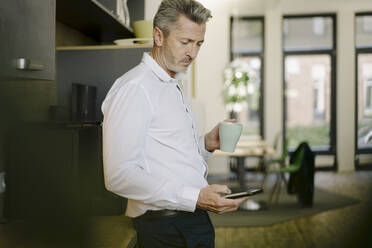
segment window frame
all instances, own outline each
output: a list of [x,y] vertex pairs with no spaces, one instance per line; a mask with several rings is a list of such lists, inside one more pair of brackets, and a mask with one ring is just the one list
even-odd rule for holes
[[264,16],[230,16],[230,37],[229,42],[230,42],[229,46],[230,50],[230,62],[232,62],[234,58],[234,54],[232,49],[233,47],[233,36],[232,32],[234,19],[249,21],[262,21],[262,40],[261,45],[262,47],[261,52],[247,52],[239,53],[240,56],[253,56],[257,57],[261,60],[260,75],[261,83],[260,87],[259,110],[259,115],[260,135],[264,140],[265,136],[264,123],[265,123],[264,116],[264,91],[265,87],[264,72],[264,68],[265,46],[265,20]]
[[[358,48],[356,42],[357,38],[356,35],[356,31],[354,35],[355,45],[355,136],[354,148],[355,160],[355,169],[358,170],[372,170],[372,164],[366,164],[360,165],[358,155],[372,154],[372,148],[368,148],[360,149],[358,146],[358,116],[359,118],[358,111],[359,111],[358,106],[358,99],[359,101],[358,94],[359,96],[358,87],[358,79],[359,81],[358,72],[359,68],[358,65],[358,61],[359,55],[366,54],[372,54],[372,47],[366,47]],[[359,12],[355,13],[354,20],[354,30],[356,30],[356,18],[359,16],[365,16],[367,15],[372,17],[372,11],[368,12]]]
[[[282,31],[282,48],[283,56],[282,71],[283,73],[282,77],[283,88],[282,92],[283,106],[283,120],[282,118],[283,137],[286,137],[287,132],[286,129],[286,120],[288,115],[287,110],[287,100],[285,92],[287,88],[286,84],[285,73],[285,63],[287,56],[300,55],[330,55],[330,64],[331,68],[330,77],[330,83],[331,87],[330,91],[331,95],[330,104],[330,139],[329,150],[314,150],[312,149],[315,155],[334,155],[334,164],[330,166],[314,167],[318,170],[330,170],[337,171],[338,166],[337,159],[337,108],[336,110],[337,96],[336,94],[337,90],[337,83],[336,85],[337,77],[337,65],[336,61],[337,49],[337,15],[334,13],[315,13],[313,14],[306,14],[284,15],[282,17],[282,26],[283,28],[285,19],[307,18],[320,17],[330,17],[332,20],[332,26],[333,30],[332,37],[332,49],[301,50],[295,50],[287,51],[285,50],[284,41],[285,37]],[[289,150],[290,155],[294,151]],[[284,138],[283,138],[282,142],[284,143]]]

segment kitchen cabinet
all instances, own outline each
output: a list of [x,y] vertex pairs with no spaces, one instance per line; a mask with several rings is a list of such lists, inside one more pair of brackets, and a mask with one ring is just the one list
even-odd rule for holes
[[7,181],[9,192],[7,196],[7,215],[12,219],[18,219],[38,217],[80,217],[96,215],[112,215],[125,213],[125,199],[115,195],[105,189],[103,177],[101,126],[90,124],[63,123],[63,124],[46,124],[39,125],[31,124],[18,129],[11,138],[8,177]]
[[[116,14],[103,4],[106,2],[110,2],[116,4],[114,0],[110,1],[88,0],[57,0],[56,19],[60,22],[73,28],[91,37],[102,44],[112,44],[114,40],[134,37],[133,31],[131,27],[126,25],[120,21]],[[144,0],[129,0],[128,5],[131,21],[140,20],[144,18]]]
[[30,1],[18,0],[2,0],[0,3],[0,55],[0,77],[54,80],[55,74],[55,12],[56,4],[55,0],[34,0]]
[[[45,125],[18,123],[26,121],[48,121],[44,118],[23,118],[12,123],[12,133],[7,131],[5,139],[0,140],[6,148],[6,158],[7,188],[5,205],[6,215],[12,219],[37,216],[96,215],[122,214],[125,209],[125,199],[113,194],[105,189],[103,179],[101,128],[96,125],[76,124],[60,123],[49,123]],[[1,86],[8,85],[12,93],[4,106],[14,106],[14,109],[28,110],[24,99],[36,106],[39,98],[45,97],[44,92],[53,92],[60,97],[57,102],[56,97],[51,97],[54,101],[42,103],[37,109],[48,109],[51,103],[66,107],[71,107],[71,82],[99,84],[98,93],[101,101],[116,77],[124,73],[139,62],[143,51],[149,51],[150,47],[139,46],[142,49],[117,49],[86,51],[58,51],[60,58],[56,68],[55,36],[56,32],[56,9],[61,1],[70,4],[65,12],[73,11],[79,3],[92,1],[86,0],[34,0],[30,1],[18,0],[1,0],[0,5],[0,72]],[[91,35],[104,38],[102,42],[108,39],[125,38],[110,31],[111,23],[112,17],[106,13],[102,19],[90,12],[99,22]],[[128,5],[131,12],[135,15],[131,20],[143,19],[143,0],[129,0]],[[18,70],[16,64],[16,58],[22,58],[24,63]],[[86,7],[78,8],[81,14],[89,13]],[[78,27],[80,31],[88,34],[90,29]],[[67,19],[76,22],[75,16],[71,16]],[[31,116],[35,116],[34,111],[29,111]],[[122,25],[119,30],[124,31]],[[108,15],[111,19],[106,20]],[[105,33],[110,33],[107,37]]]

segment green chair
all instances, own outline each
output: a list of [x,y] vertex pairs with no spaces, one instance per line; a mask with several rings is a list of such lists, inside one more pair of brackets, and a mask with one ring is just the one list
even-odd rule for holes
[[[280,165],[281,167],[285,165],[287,156],[288,156],[288,142],[289,144],[287,137],[284,141],[282,152],[279,158],[275,158],[275,159],[268,160],[269,163],[273,164],[275,163]],[[274,150],[277,150],[277,144],[274,144]]]
[[277,170],[271,172],[275,172],[277,175],[277,179],[274,185],[270,195],[269,198],[269,205],[272,205],[272,201],[274,197],[275,193],[276,195],[276,203],[278,203],[282,182],[284,182],[287,186],[287,182],[285,176],[286,173],[294,173],[300,170],[304,154],[304,148],[301,148],[298,152],[293,159],[293,163],[286,166],[282,167]]
[[[270,172],[272,166],[275,165],[279,165],[279,168],[281,168],[285,166],[287,155],[288,157],[288,143],[289,143],[288,139],[285,139],[284,142],[281,155],[279,157],[275,158],[264,159],[262,162],[263,162],[264,170],[263,168],[264,176],[262,182],[262,186],[263,188],[266,182],[268,172]],[[280,134],[279,134],[277,135],[276,135],[273,147],[275,151],[278,149],[278,146]]]

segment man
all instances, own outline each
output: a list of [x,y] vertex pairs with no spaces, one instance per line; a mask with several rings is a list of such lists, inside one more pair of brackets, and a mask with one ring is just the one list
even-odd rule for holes
[[223,198],[221,194],[231,193],[226,185],[207,185],[207,165],[205,160],[215,149],[219,149],[218,125],[204,136],[198,137],[196,124],[179,84],[186,69],[196,57],[203,42],[206,28],[206,23],[211,16],[210,11],[194,0],[163,0],[155,16],[153,33],[154,45],[150,54],[145,53],[141,63],[118,79],[111,88],[102,106],[104,115],[103,132],[103,148],[105,185],[108,190],[128,199],[126,215],[131,217],[137,233],[139,247],[214,247],[214,230],[206,210],[222,213],[236,210],[246,198],[233,200]]

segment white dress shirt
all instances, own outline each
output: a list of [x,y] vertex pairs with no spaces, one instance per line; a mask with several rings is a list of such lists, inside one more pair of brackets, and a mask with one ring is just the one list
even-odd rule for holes
[[180,210],[192,212],[195,210],[200,189],[208,185],[206,180],[207,172],[207,166],[205,159],[211,154],[205,149],[204,136],[198,137],[196,122],[189,106],[180,88],[179,83],[184,74],[178,73],[173,79],[149,54],[144,53],[141,63],[137,66],[116,80],[106,97],[102,105],[102,111],[104,115],[103,128],[103,153],[105,185],[108,190],[128,199],[126,215],[130,217],[136,217],[143,214],[148,210],[159,210],[163,209]]

